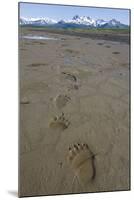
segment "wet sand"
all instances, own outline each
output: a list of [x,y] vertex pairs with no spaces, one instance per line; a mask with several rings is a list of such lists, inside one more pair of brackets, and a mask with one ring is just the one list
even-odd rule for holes
[[[94,39],[85,37],[52,33],[44,33],[41,31],[29,31],[25,29],[20,33],[26,35],[32,34],[56,38],[56,40],[44,40],[20,39],[19,52],[20,94],[20,156],[19,160],[20,166],[20,181],[19,192],[20,196],[28,196],[90,192],[122,190],[129,190],[129,91],[129,73],[130,69],[129,62],[129,44],[118,41],[113,41],[95,38]],[[67,157],[69,152],[69,147],[74,149],[73,145],[78,143],[83,144],[87,144],[94,156],[95,178],[84,187],[75,175],[75,171],[67,161]],[[86,171],[88,177],[90,172]]]

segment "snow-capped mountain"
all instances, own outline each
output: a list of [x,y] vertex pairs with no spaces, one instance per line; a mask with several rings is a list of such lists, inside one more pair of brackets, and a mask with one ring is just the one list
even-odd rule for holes
[[106,22],[108,21],[106,21],[102,19],[97,19],[95,25],[96,27],[100,27],[108,23]]
[[72,23],[81,24],[86,25],[89,26],[87,25],[91,26],[95,26],[95,20],[89,17],[76,15],[72,18],[73,19],[69,21]]
[[23,25],[29,25],[27,24],[31,25],[29,24],[34,25],[43,25],[52,24],[56,24],[57,22],[57,21],[52,19],[40,17],[41,18],[20,18],[20,24]]
[[99,27],[104,28],[125,28],[129,26],[124,24],[123,24],[119,21],[116,20],[116,19],[112,19],[108,21],[101,20],[103,21],[100,22],[99,20],[99,23],[95,26]]
[[104,19],[99,19],[95,20],[88,16],[83,16],[75,15],[72,19],[64,20],[62,19],[58,21],[48,18],[41,17],[39,18],[20,18],[20,25],[25,25],[42,26],[52,26],[65,28],[70,27],[83,27],[87,28],[89,27],[94,28],[92,27],[101,28],[122,28],[129,27],[126,25],[121,23],[115,19],[112,19],[108,21],[102,20]]

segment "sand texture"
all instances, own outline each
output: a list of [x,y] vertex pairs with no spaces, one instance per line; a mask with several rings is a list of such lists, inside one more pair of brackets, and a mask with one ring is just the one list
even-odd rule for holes
[[[56,40],[42,40],[20,39],[19,52],[20,95],[20,134],[19,179],[20,183],[19,188],[19,192],[20,196],[28,196],[90,192],[123,190],[129,190],[129,184],[129,97],[129,44],[118,41],[113,41],[95,38],[89,38],[72,35],[68,35],[52,33],[45,33],[38,31],[31,31],[36,35],[45,35],[49,37],[56,38]],[[31,34],[26,28],[21,30],[20,35],[24,35]],[[73,157],[69,154],[71,150]],[[68,162],[68,156],[71,161]]]

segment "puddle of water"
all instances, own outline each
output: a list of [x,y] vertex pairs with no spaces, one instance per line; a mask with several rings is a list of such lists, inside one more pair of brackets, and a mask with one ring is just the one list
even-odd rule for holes
[[35,36],[27,35],[26,36],[22,36],[21,38],[26,39],[41,40],[59,40],[57,38],[53,38],[44,36],[37,36],[33,35]]

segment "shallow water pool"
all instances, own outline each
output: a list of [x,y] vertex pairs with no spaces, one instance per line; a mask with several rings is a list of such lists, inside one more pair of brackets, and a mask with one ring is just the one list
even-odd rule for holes
[[21,36],[21,38],[26,39],[40,40],[59,40],[56,38],[44,36],[30,35],[23,35],[25,36]]

